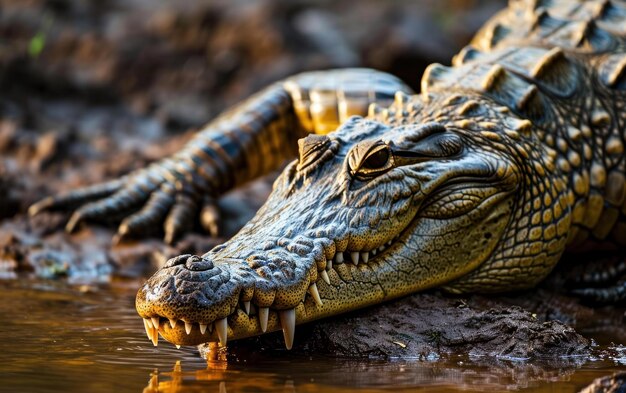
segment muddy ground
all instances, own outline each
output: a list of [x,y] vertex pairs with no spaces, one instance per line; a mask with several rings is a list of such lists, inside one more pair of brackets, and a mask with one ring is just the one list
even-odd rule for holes
[[[505,2],[501,1],[473,1],[451,0],[412,2],[352,1],[200,1],[156,2],[147,0],[87,2],[76,0],[32,0],[19,2],[0,0],[0,277],[17,280],[31,275],[80,283],[148,275],[171,256],[184,252],[201,254],[234,233],[255,212],[271,189],[272,174],[226,196],[219,202],[225,213],[224,238],[212,238],[200,232],[191,233],[171,248],[155,238],[112,246],[113,226],[89,224],[72,236],[63,232],[68,213],[45,213],[30,219],[25,213],[29,205],[45,196],[119,176],[178,150],[195,130],[224,109],[271,82],[304,70],[351,66],[374,67],[398,75],[417,90],[422,69],[433,61],[446,63],[480,25]],[[589,353],[591,336],[624,343],[623,308],[587,306],[567,294],[563,277],[569,269],[562,269],[538,289],[515,295],[454,297],[433,291],[298,329],[295,351],[314,351],[335,356],[424,357],[457,351],[473,354],[522,358]],[[280,335],[252,339],[265,348],[282,347]]]

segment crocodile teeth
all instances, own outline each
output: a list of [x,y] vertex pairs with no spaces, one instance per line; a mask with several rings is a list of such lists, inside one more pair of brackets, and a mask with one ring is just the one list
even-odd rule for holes
[[334,257],[334,261],[338,264],[344,263],[344,257],[343,252],[337,252]]
[[190,334],[193,326],[192,323],[187,322],[183,323],[185,324],[185,330],[188,335]]
[[333,266],[333,262],[331,258],[330,260],[327,260],[327,263],[326,270],[331,270]]
[[215,323],[220,344],[224,347],[227,343],[227,319],[225,318],[221,318],[223,319],[216,320]]
[[364,263],[367,263],[369,259],[369,252],[361,252],[360,254],[361,258]]
[[154,328],[153,327],[152,334],[152,338],[151,340],[154,346],[157,347],[158,345],[158,329]]
[[207,324],[199,323],[199,327],[201,334],[204,334],[206,332],[208,324],[207,326]]
[[160,324],[160,318],[158,317],[152,317],[151,319],[153,326],[157,329],[159,328]]
[[158,329],[155,328],[152,324],[151,320],[150,320],[146,318],[144,320],[143,318],[145,330],[148,337],[152,342],[154,346],[158,346]]
[[266,332],[267,328],[269,313],[269,308],[267,307],[259,307],[259,319],[260,325],[262,332]]
[[315,302],[318,306],[322,306],[324,304],[323,303],[320,297],[317,287],[315,283],[312,283],[308,289],[309,294],[312,296]]
[[351,252],[350,255],[352,262],[356,265],[360,264],[359,263],[359,252]]
[[378,250],[380,252],[384,251],[385,250],[385,246],[383,245],[379,247]]
[[371,251],[372,256],[375,256],[377,253],[377,249],[375,249]]
[[329,285],[330,285],[330,280],[328,274],[325,270],[322,270],[320,273],[321,276],[324,281]]
[[172,329],[175,328],[176,324],[176,320],[172,319],[169,319],[169,323]]
[[243,303],[245,312],[248,316],[250,313],[250,308],[251,302],[249,301],[244,301]]
[[391,246],[392,242],[392,240],[388,241],[386,244],[387,246]]
[[294,338],[295,330],[295,324],[296,320],[295,309],[289,309],[280,311],[279,315],[284,337],[286,347],[289,351],[292,347]]
[[181,347],[182,346],[177,344],[175,345],[177,349],[180,349]]
[[150,320],[144,318],[143,320],[144,326],[147,336],[149,340],[152,340],[152,330],[153,328],[151,323]]

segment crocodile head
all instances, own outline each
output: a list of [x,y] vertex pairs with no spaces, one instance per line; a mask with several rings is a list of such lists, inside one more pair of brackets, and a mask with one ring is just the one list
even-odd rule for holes
[[477,101],[473,110],[460,111],[457,103],[449,99],[414,109],[401,121],[351,118],[334,133],[326,136],[312,135],[299,141],[300,158],[288,165],[276,181],[272,194],[254,218],[234,238],[201,256],[184,255],[169,260],[138,292],[136,306],[146,325],[148,335],[155,343],[159,332],[167,341],[182,345],[241,338],[282,329],[288,348],[292,344],[295,324],[342,313],[435,286],[444,286],[453,291],[476,290],[492,291],[532,285],[551,269],[541,258],[516,277],[505,259],[504,269],[498,269],[499,257],[518,244],[513,244],[531,179],[544,163],[543,153],[527,131],[529,124],[503,109],[495,110]]

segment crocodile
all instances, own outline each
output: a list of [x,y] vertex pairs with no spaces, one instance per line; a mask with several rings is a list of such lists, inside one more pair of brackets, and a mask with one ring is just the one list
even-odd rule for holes
[[[602,243],[626,245],[626,180],[624,142],[626,130],[626,2],[619,0],[514,0],[486,23],[469,44],[453,58],[451,67],[432,63],[423,74],[419,95],[392,75],[369,69],[346,69],[303,73],[272,85],[209,123],[178,153],[119,179],[47,198],[31,207],[31,214],[47,209],[76,209],[66,225],[71,232],[81,222],[123,215],[116,237],[122,239],[162,228],[167,242],[173,242],[197,220],[212,234],[219,230],[219,215],[214,200],[227,190],[286,165],[274,184],[272,192],[254,218],[229,240],[202,255],[181,255],[167,261],[137,292],[136,307],[155,346],[159,335],[178,346],[233,340],[282,329],[287,349],[293,345],[295,325],[365,307],[434,287],[454,293],[490,293],[532,288],[549,274],[567,248]],[[624,299],[626,285],[623,280],[604,288],[583,288],[585,294],[608,300]]]

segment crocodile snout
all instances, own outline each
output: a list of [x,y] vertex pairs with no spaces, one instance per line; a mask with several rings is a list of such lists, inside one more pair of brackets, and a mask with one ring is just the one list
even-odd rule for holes
[[159,334],[175,344],[193,345],[210,341],[219,341],[224,345],[229,338],[240,338],[280,329],[284,332],[287,346],[291,347],[296,318],[296,307],[306,302],[307,292],[313,296],[313,303],[321,300],[315,283],[318,278],[317,260],[325,262],[319,267],[323,269],[326,260],[321,245],[316,247],[313,241],[281,239],[263,242],[258,250],[245,250],[237,244],[231,244],[201,256],[183,255],[171,259],[139,290],[136,301],[137,310],[143,318],[148,336],[156,345]]

